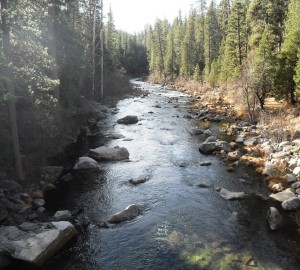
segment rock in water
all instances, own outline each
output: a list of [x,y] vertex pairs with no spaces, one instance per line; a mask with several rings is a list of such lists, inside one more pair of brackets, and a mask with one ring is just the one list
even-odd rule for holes
[[204,154],[210,154],[214,152],[215,151],[219,151],[220,149],[220,147],[215,143],[217,142],[206,142],[202,143],[199,147],[199,151]]
[[72,217],[71,212],[68,210],[64,210],[60,211],[57,211],[54,215],[53,217],[55,221],[67,221],[71,219]]
[[246,197],[246,194],[243,192],[235,192],[229,191],[223,188],[221,188],[220,192],[220,196],[224,198],[225,199],[229,200],[238,199],[242,199]]
[[90,149],[88,153],[88,156],[98,161],[118,161],[126,159],[130,158],[129,157],[129,153],[127,149],[126,148],[117,146],[113,148],[112,148],[104,146],[94,149]]
[[297,197],[296,196],[292,191],[288,190],[284,190],[284,191],[274,194],[271,194],[269,197],[280,202],[283,202],[291,198]]
[[300,208],[300,201],[297,197],[293,197],[293,198],[288,199],[283,202],[282,203],[282,208],[287,211],[293,211],[297,209],[299,206]]
[[89,157],[79,157],[73,169],[75,170],[88,169],[98,169],[100,168],[99,165],[96,160],[93,159]]
[[118,119],[117,122],[119,124],[126,124],[124,125],[134,124],[138,122],[139,121],[137,116],[132,115],[128,115],[123,118]]
[[118,223],[135,218],[136,217],[140,214],[140,210],[138,206],[133,204],[134,205],[130,205],[125,209],[120,212],[117,213],[111,217],[108,221],[110,223]]
[[148,178],[146,177],[148,176],[143,175],[139,176],[140,177],[130,179],[129,182],[134,185],[140,184],[146,182]]
[[274,207],[270,207],[270,208],[267,214],[267,220],[269,224],[271,230],[275,230],[279,228],[283,223],[283,219],[278,210]]
[[72,238],[78,233],[75,228],[71,223],[64,221],[59,222],[43,223],[38,224],[32,223],[24,223],[18,227],[12,226],[2,227],[0,231],[0,249],[11,256],[12,258],[25,261],[38,266],[42,265],[58,251]]

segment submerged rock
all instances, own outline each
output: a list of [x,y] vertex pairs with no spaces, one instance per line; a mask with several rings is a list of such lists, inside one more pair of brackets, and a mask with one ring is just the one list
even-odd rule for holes
[[138,206],[133,204],[134,205],[129,205],[128,207],[121,211],[113,215],[108,221],[110,223],[118,223],[135,218],[136,217],[140,214],[140,210]]
[[243,192],[235,192],[229,191],[223,188],[221,188],[220,192],[220,196],[227,200],[240,199],[242,199],[246,197],[246,194]]
[[72,238],[77,234],[75,227],[69,222],[62,221],[60,222],[42,223],[38,224],[32,223],[24,223],[18,227],[12,226],[2,227],[0,231],[0,249],[10,256],[15,259],[26,261],[37,266],[41,266],[68,242]]
[[267,214],[267,220],[269,224],[271,230],[275,230],[282,226],[283,222],[283,218],[279,212],[275,207],[270,207],[270,208]]
[[124,117],[117,120],[117,123],[120,124],[126,124],[124,125],[134,124],[138,122],[139,120],[137,116],[133,115],[128,115]]
[[144,175],[143,175],[139,176],[140,177],[130,179],[129,182],[134,185],[140,184],[146,182],[148,179],[148,177]]
[[129,157],[129,153],[127,149],[126,148],[117,146],[113,148],[112,148],[104,146],[94,149],[90,149],[88,153],[88,156],[98,161],[118,161],[126,159],[130,158]]
[[79,157],[73,169],[75,170],[79,170],[84,169],[84,170],[89,169],[98,169],[100,168],[98,163],[97,162],[97,161],[92,158],[88,157]]

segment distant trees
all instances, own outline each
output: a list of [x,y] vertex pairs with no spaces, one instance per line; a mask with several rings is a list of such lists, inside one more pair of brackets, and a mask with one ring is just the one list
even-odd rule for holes
[[[284,98],[291,103],[298,102],[300,95],[300,29],[300,2],[296,0],[221,0],[218,8],[212,0],[207,8],[205,0],[198,0],[196,8],[191,9],[188,17],[183,21],[179,15],[170,26],[167,34],[157,31],[157,25],[147,30],[147,47],[150,71],[171,79],[178,77],[186,79],[191,79],[214,86],[241,80],[245,72],[244,63],[248,66],[247,70],[251,73],[251,86],[255,94],[256,102],[263,110],[265,100],[270,94],[280,99]],[[152,46],[158,46],[158,39],[165,40],[167,36],[166,58],[161,57],[159,50],[154,50]],[[176,40],[176,36],[182,38]],[[158,65],[156,60],[160,59]]]

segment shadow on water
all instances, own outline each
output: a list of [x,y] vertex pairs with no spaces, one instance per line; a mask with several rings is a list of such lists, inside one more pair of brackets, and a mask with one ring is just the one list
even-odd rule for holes
[[[43,269],[57,269],[150,270],[183,269],[299,269],[299,240],[294,223],[284,212],[287,222],[283,228],[275,232],[269,230],[266,220],[266,213],[271,205],[280,208],[278,204],[268,199],[268,190],[262,177],[250,168],[242,166],[236,169],[233,173],[229,173],[219,159],[213,156],[204,156],[199,153],[198,146],[206,137],[192,136],[190,132],[197,123],[193,120],[183,117],[188,114],[189,102],[188,96],[170,89],[164,89],[159,85],[152,85],[141,82],[135,82],[136,86],[147,91],[148,96],[126,99],[118,103],[119,114],[109,116],[108,123],[112,132],[120,133],[130,140],[97,140],[84,146],[79,152],[83,154],[90,147],[97,147],[101,144],[112,146],[119,145],[128,148],[130,155],[130,162],[121,162],[103,163],[100,172],[74,173],[73,180],[63,185],[55,194],[51,194],[52,202],[47,206],[53,210],[69,209],[73,211],[81,207],[94,224],[106,220],[113,214],[133,203],[141,206],[144,210],[141,216],[108,229],[90,228],[43,267]],[[243,191],[250,194],[245,200],[235,201],[225,201],[213,188],[222,187],[234,191]],[[129,126],[115,125],[117,119],[129,114],[137,115],[140,120],[138,124]],[[140,185],[134,186],[129,184],[128,179],[146,174],[150,180]],[[212,166],[204,167],[198,165],[203,161],[210,161]],[[198,188],[198,184],[206,184],[208,188]]]

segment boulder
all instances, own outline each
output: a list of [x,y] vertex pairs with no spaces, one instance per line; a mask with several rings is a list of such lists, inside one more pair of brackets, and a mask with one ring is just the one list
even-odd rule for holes
[[291,188],[296,189],[300,188],[300,182],[296,182],[292,184],[291,187]]
[[104,146],[94,149],[90,149],[88,153],[88,156],[98,161],[117,161],[127,159],[129,158],[129,153],[127,149],[126,148],[117,146],[113,148]]
[[41,207],[45,205],[45,200],[43,199],[35,199],[34,202],[33,202],[36,207]]
[[216,144],[221,150],[223,150],[228,153],[228,151],[229,153],[232,149],[229,143],[225,141],[217,141]]
[[206,142],[202,143],[199,147],[199,151],[204,154],[210,154],[214,152],[215,151],[219,151],[220,149],[220,147],[215,143],[217,142]]
[[273,163],[268,161],[268,162],[265,163],[265,165],[264,169],[262,173],[264,175],[271,176],[275,176],[280,174],[278,173],[280,173],[276,167]]
[[55,182],[61,175],[63,171],[63,167],[59,166],[46,166],[41,168],[41,177],[44,182]]
[[124,125],[134,124],[138,122],[139,121],[137,116],[133,115],[128,115],[124,117],[117,120],[117,123],[120,124],[126,124]]
[[13,180],[3,180],[1,181],[0,182],[0,188],[5,189],[9,191],[12,191],[17,192],[21,190],[21,186],[16,182]]
[[130,205],[125,209],[113,215],[108,221],[110,223],[118,223],[135,218],[136,217],[140,214],[140,210],[138,206],[133,204],[134,205]]
[[100,168],[99,165],[96,160],[93,159],[89,157],[79,157],[73,169],[75,170],[79,170],[84,169],[84,170],[89,169],[98,169]]
[[235,192],[229,191],[224,188],[221,188],[220,192],[220,196],[227,200],[240,199],[242,199],[246,197],[246,194],[243,192]]
[[0,250],[4,252],[15,259],[26,261],[37,266],[41,266],[43,264],[56,253],[72,238],[78,233],[75,228],[71,223],[64,221],[59,222],[43,223],[38,224],[34,223],[24,223],[18,227],[10,226],[2,227],[0,231]]
[[293,175],[298,176],[296,177],[300,176],[300,167],[296,167],[293,171]]
[[139,176],[140,177],[130,179],[129,182],[134,185],[140,184],[146,182],[148,179],[148,177],[144,175],[143,175]]
[[57,211],[54,215],[53,217],[55,221],[67,221],[71,219],[72,217],[71,212],[68,210],[64,210],[60,211]]
[[283,218],[279,212],[275,207],[270,207],[270,208],[267,214],[267,220],[269,224],[271,230],[275,230],[279,228],[283,223]]
[[291,191],[287,189],[288,190],[285,190],[281,192],[275,194],[271,194],[269,197],[277,201],[282,202],[283,202],[291,198],[293,198],[297,196]]
[[283,202],[282,203],[282,208],[287,211],[293,211],[297,209],[299,206],[300,208],[300,201],[297,197],[293,197],[288,199]]
[[214,136],[210,136],[203,142],[205,143],[216,142],[217,140],[218,139]]
[[287,182],[289,184],[291,184],[297,181],[297,178],[292,174],[287,174],[287,176],[286,174],[284,178],[285,182]]

